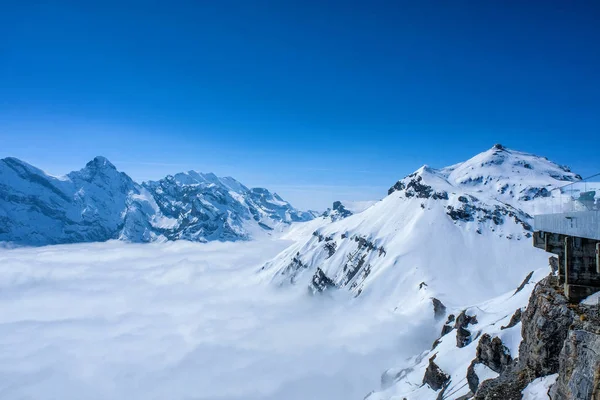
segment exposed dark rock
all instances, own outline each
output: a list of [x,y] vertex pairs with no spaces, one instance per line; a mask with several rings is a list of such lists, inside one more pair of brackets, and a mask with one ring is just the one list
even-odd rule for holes
[[[520,345],[518,359],[504,369],[498,378],[486,381],[481,384],[475,396],[476,400],[507,399],[521,399],[521,391],[534,379],[556,373],[561,373],[559,380],[564,383],[562,390],[572,390],[566,389],[585,381],[593,382],[587,387],[593,387],[595,372],[598,368],[598,355],[593,352],[589,352],[587,357],[574,348],[583,349],[581,344],[571,347],[565,342],[567,338],[574,334],[575,330],[571,330],[571,326],[592,326],[581,322],[573,307],[569,305],[565,297],[559,291],[556,278],[551,276],[539,282],[534,289],[526,309],[522,314],[522,335],[523,339]],[[568,376],[570,371],[574,371],[569,366],[567,353],[571,355],[572,365],[582,365],[580,378],[578,374]],[[566,399],[583,399],[584,397],[563,397],[559,395],[553,400]],[[595,360],[595,368],[587,366],[585,360]],[[595,323],[596,330],[599,325]]]
[[460,208],[456,209],[452,206],[448,206],[447,209],[447,215],[449,215],[452,220],[457,221],[466,221],[464,222],[472,221],[474,220],[473,215],[473,214],[466,209],[464,208]]
[[281,275],[288,275],[290,283],[295,283],[296,278],[301,271],[309,267],[301,261],[299,252],[297,252],[295,256],[294,256],[289,264],[281,271]]
[[332,257],[335,254],[337,246],[337,243],[333,241],[328,241],[324,246],[324,247],[328,252],[328,258]]
[[407,198],[415,197],[424,199],[429,198],[436,200],[441,200],[439,199],[448,200],[448,193],[444,191],[434,191],[432,187],[423,183],[423,178],[415,173],[413,173],[404,179],[409,181],[406,184],[399,180],[393,187],[388,190],[388,195],[399,190],[404,190],[404,193]]
[[428,286],[425,282],[421,282],[419,285],[419,289],[423,289],[421,288]]
[[449,380],[450,376],[440,369],[438,365],[434,361],[436,354],[429,359],[429,364],[425,372],[423,379],[423,384],[429,385],[432,389],[436,391],[442,389]]
[[436,400],[444,400],[445,398],[445,393],[450,383],[450,381],[447,381],[443,386],[442,388],[436,397]]
[[476,352],[476,361],[485,365],[495,372],[500,373],[512,362],[512,358],[509,349],[503,344],[501,339],[497,337],[491,338],[490,334],[484,334],[479,341]]
[[344,205],[339,201],[335,201],[331,209],[327,209],[322,215],[324,217],[329,217],[332,221],[336,221],[353,215],[351,211],[346,209]]
[[312,278],[311,285],[312,289],[316,292],[322,292],[326,290],[331,288],[335,288],[336,286],[334,281],[328,277],[326,275],[321,269],[322,268],[318,268]]
[[469,366],[467,370],[467,374],[466,377],[469,388],[472,393],[476,392],[480,382],[474,368],[478,361],[474,360],[473,360]]
[[469,324],[477,324],[477,319],[475,315],[471,316],[467,315],[465,309],[459,315],[456,320],[454,328],[457,330],[456,338],[457,342],[457,347],[462,348],[471,343],[472,338],[471,333],[467,328]]
[[521,322],[522,315],[522,311],[519,307],[515,312],[506,326],[501,326],[501,330],[511,328],[515,326],[520,322]]
[[472,340],[471,333],[469,330],[463,327],[458,327],[456,336],[457,342],[457,347],[461,348],[466,346],[471,343]]
[[535,378],[531,378],[525,375],[521,375],[511,371],[510,373],[506,372],[496,379],[491,379],[481,382],[474,397],[475,400],[522,400],[522,390]]
[[440,319],[444,317],[446,313],[446,308],[442,302],[436,298],[432,298],[432,300],[434,311],[434,316],[436,320]]
[[456,317],[452,314],[450,314],[447,320],[442,328],[441,335],[440,337],[443,337],[454,329],[452,322],[454,322],[455,318]]
[[569,307],[566,299],[557,289],[554,285],[555,280],[548,277],[541,281],[534,290],[530,298],[528,306],[522,316],[522,340],[519,352],[520,367],[530,369],[536,378],[558,372],[559,360],[559,355],[567,335],[569,327],[575,318],[575,314]]
[[533,274],[533,271],[531,271],[526,277],[516,290],[513,295],[514,295],[521,291],[529,282]]
[[600,399],[600,314],[597,306],[583,306],[577,307],[578,316],[570,329],[559,357],[558,379],[551,389],[550,394],[553,400],[563,399],[568,400],[591,399],[596,400]]
[[529,187],[531,188],[524,189],[518,199],[521,201],[529,201],[538,198],[543,198],[551,196],[551,193],[545,188]]
[[532,227],[526,220],[531,219],[531,216],[506,204],[502,206],[496,204],[493,209],[484,208],[470,203],[462,203],[460,207],[456,208],[449,205],[446,213],[452,220],[457,221],[470,222],[475,220],[479,222],[491,221],[496,225],[504,225],[505,217],[512,218],[516,224],[520,224],[525,231],[532,231]]
[[453,326],[448,324],[444,324],[443,328],[442,326],[441,336],[444,336],[453,330]]
[[397,181],[388,191],[388,195],[392,194],[393,192],[402,190],[406,187],[405,186],[402,181]]

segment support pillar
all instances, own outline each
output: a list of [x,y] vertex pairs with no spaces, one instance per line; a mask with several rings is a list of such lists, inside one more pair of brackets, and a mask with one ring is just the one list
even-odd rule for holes
[[572,238],[568,236],[564,238],[564,246],[563,261],[564,275],[565,293],[567,293],[567,287],[570,282],[569,276],[570,278],[570,270],[572,253],[571,249],[572,243]]
[[557,255],[558,261],[558,269],[557,273],[558,277],[558,283],[560,284],[564,284],[565,282],[565,273],[564,256],[562,255]]
[[600,242],[596,243],[596,270],[597,274],[600,274]]

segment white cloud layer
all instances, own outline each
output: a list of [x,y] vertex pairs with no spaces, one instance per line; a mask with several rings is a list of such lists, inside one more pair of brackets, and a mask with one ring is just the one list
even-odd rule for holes
[[[431,343],[433,332],[424,334],[417,325],[426,322],[421,318],[393,314],[372,304],[351,298],[310,297],[305,287],[280,289],[270,283],[267,277],[257,273],[258,266],[289,245],[290,241],[271,240],[263,242],[194,244],[185,242],[139,245],[114,242],[0,250],[0,399],[218,399],[222,400],[283,399],[339,399],[360,398],[379,385],[379,374],[399,359]],[[349,293],[335,293],[343,297]]]

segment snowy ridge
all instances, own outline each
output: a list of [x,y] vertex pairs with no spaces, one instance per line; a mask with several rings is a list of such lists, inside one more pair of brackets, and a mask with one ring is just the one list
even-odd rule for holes
[[103,241],[122,236],[133,241],[149,241],[158,239],[160,235],[153,231],[151,223],[155,216],[156,203],[144,188],[134,182],[125,174],[120,172],[104,157],[96,157],[81,170],[72,172],[60,178],[49,175],[38,169],[15,158],[0,159],[0,241],[5,241],[33,245],[76,242]]
[[0,159],[0,242],[31,245],[101,241],[118,239],[135,242],[146,242],[171,239],[184,239],[198,241],[223,240],[244,240],[270,231],[282,224],[312,219],[312,215],[297,210],[277,195],[261,188],[249,189],[233,178],[219,178],[213,174],[201,174],[194,171],[169,176],[160,181],[138,184],[103,157],[96,157],[81,170],[72,172],[63,177],[56,177],[15,158]]
[[[545,271],[537,271],[524,290],[513,296],[516,287],[529,272],[547,264],[548,254],[531,246],[532,213],[548,208],[557,187],[581,179],[578,175],[543,158],[497,145],[463,163],[441,169],[425,166],[394,184],[386,197],[361,213],[318,225],[313,221],[311,236],[300,240],[263,266],[261,273],[269,275],[276,285],[307,286],[313,294],[348,293],[360,300],[406,316],[428,315],[436,333],[421,332],[432,343],[437,339],[447,315],[465,310],[466,315],[476,315],[480,323],[469,329],[475,338],[487,333],[492,337],[499,336],[515,357],[520,339],[520,326],[501,330],[518,308],[525,306],[534,282],[545,276]],[[453,399],[469,393],[466,377],[467,369],[474,358],[476,344],[468,342],[464,348],[457,347],[455,334],[444,336],[434,349],[421,349],[413,358],[398,363],[398,367],[382,376],[383,388],[368,399],[436,399],[440,391],[422,383],[431,357],[437,354],[435,362],[451,379],[444,398]],[[481,379],[495,375],[478,364],[475,373],[481,374]]]
[[169,239],[183,239],[195,241],[226,240],[248,239],[258,234],[275,230],[281,225],[287,225],[293,222],[312,220],[312,215],[295,209],[278,195],[263,188],[248,188],[231,177],[219,178],[213,174],[204,174],[190,171],[169,176],[159,181],[144,182],[144,186],[154,197],[162,214],[176,221],[170,228],[163,229],[162,233]]
[[[457,291],[462,293],[461,302],[475,302],[488,298],[490,292],[499,294],[513,286],[523,275],[522,260],[534,256],[546,258],[530,245],[532,217],[529,211],[544,208],[550,199],[552,189],[580,178],[568,170],[540,157],[496,146],[463,163],[439,170],[425,166],[395,184],[389,191],[389,195],[361,213],[336,220],[315,230],[311,237],[297,243],[286,252],[263,266],[278,284],[301,282],[308,285],[319,270],[340,288],[346,288],[356,295],[381,296],[396,303],[419,298],[418,285],[425,281],[436,297]],[[383,291],[379,285],[387,286]]]

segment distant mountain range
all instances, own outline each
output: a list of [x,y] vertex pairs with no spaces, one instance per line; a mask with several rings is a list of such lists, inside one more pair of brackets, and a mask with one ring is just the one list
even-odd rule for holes
[[138,242],[183,239],[195,241],[230,240],[245,240],[272,230],[283,224],[313,219],[313,214],[299,211],[276,194],[262,188],[248,188],[231,177],[220,178],[213,174],[202,174],[194,171],[168,176],[159,181],[136,183],[127,174],[120,172],[105,157],[96,157],[82,169],[60,177],[53,176],[16,158],[0,159],[0,240],[17,244],[32,245],[101,241],[116,239]]

